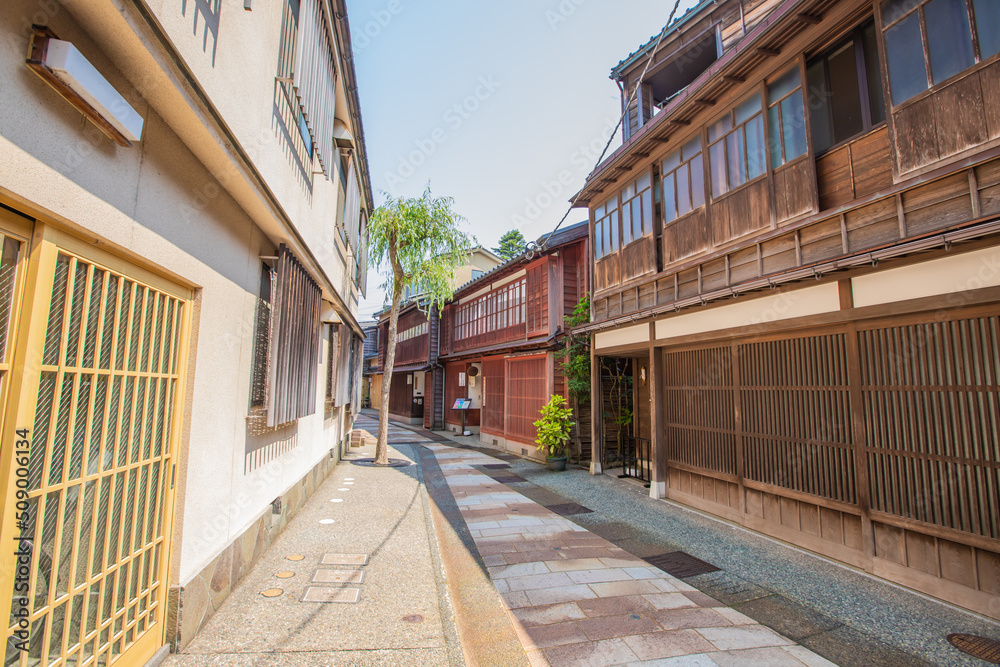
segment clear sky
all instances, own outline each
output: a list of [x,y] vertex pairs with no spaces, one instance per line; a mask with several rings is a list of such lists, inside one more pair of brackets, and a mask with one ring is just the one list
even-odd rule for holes
[[[569,199],[581,188],[621,112],[619,87],[609,78],[610,69],[663,28],[674,3],[666,0],[549,0],[347,0],[372,184],[377,204],[384,200],[384,194],[418,196],[429,180],[434,195],[455,197],[457,211],[467,218],[466,228],[484,245],[492,248],[504,232],[517,227],[530,240],[550,232],[566,211]],[[361,303],[360,319],[366,320],[383,305],[382,277],[373,267],[369,274],[369,297]],[[564,224],[586,220],[586,209],[575,209]],[[695,3],[682,0],[678,15]],[[620,130],[611,149],[620,144]]]

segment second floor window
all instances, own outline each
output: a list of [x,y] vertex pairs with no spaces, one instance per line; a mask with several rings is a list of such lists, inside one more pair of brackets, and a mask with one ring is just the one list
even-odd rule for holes
[[595,210],[595,257],[599,259],[619,249],[618,199],[616,195]]
[[870,22],[858,29],[828,52],[810,61],[807,66],[807,79],[811,125],[815,152],[819,153],[856,135],[863,133],[885,120],[885,109],[881,79],[879,73],[874,23]]
[[708,132],[712,193],[714,197],[718,197],[737,187],[762,175],[766,170],[766,165],[763,118],[760,95],[754,95],[740,104],[709,128]]
[[995,0],[889,0],[883,3],[881,10],[892,102],[898,104],[970,67],[976,62],[989,58],[1000,51],[1000,4]]
[[621,225],[622,243],[625,245],[646,235],[652,233],[653,214],[652,203],[651,175],[647,172],[626,186],[621,192]]
[[700,207],[705,204],[704,171],[701,139],[699,136],[671,155],[664,159],[661,165],[661,172],[663,176],[663,189],[664,221],[668,223]]
[[806,153],[807,149],[804,111],[799,70],[795,68],[768,86],[768,123],[772,166],[777,167]]

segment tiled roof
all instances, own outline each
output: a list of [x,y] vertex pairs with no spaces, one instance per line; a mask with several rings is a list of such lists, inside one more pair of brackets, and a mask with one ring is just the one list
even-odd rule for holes
[[[619,79],[624,69],[632,65],[636,59],[644,55],[647,55],[649,50],[653,47],[660,36],[660,32],[657,32],[645,43],[642,46],[620,62],[611,71],[610,78],[615,79]],[[718,0],[703,0],[686,10],[682,16],[678,17],[671,23],[667,33],[675,32],[685,23],[699,13],[704,8],[716,2]]]

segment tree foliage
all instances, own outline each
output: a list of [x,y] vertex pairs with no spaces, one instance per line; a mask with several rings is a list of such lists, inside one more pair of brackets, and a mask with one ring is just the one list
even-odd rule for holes
[[[581,334],[570,334],[564,339],[565,347],[557,355],[562,373],[566,379],[570,395],[578,401],[583,402],[589,398],[591,390],[591,368],[589,336]],[[566,325],[571,328],[580,326],[590,321],[590,299],[589,294],[584,294],[574,309],[572,315],[566,318]]]
[[498,246],[492,250],[505,261],[512,259],[524,252],[527,242],[520,230],[514,229],[507,232],[500,238]]
[[454,200],[450,197],[434,197],[428,185],[420,198],[391,197],[372,214],[368,224],[371,265],[383,267],[385,278],[384,288],[389,296],[391,306],[382,390],[382,403],[375,460],[378,465],[388,464],[387,446],[389,394],[395,357],[398,318],[406,287],[420,287],[422,307],[429,312],[434,308],[441,309],[452,294],[455,269],[466,263],[475,239],[458,228],[465,219],[453,210]]

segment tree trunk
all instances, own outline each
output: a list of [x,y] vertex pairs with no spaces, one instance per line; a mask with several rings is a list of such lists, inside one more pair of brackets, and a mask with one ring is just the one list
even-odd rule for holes
[[382,394],[382,403],[379,418],[378,436],[376,445],[375,460],[375,465],[388,465],[389,461],[387,450],[388,426],[388,413],[390,402],[390,390],[395,357],[398,318],[402,299],[402,291],[394,280],[394,284],[386,349],[385,364],[383,371]]

